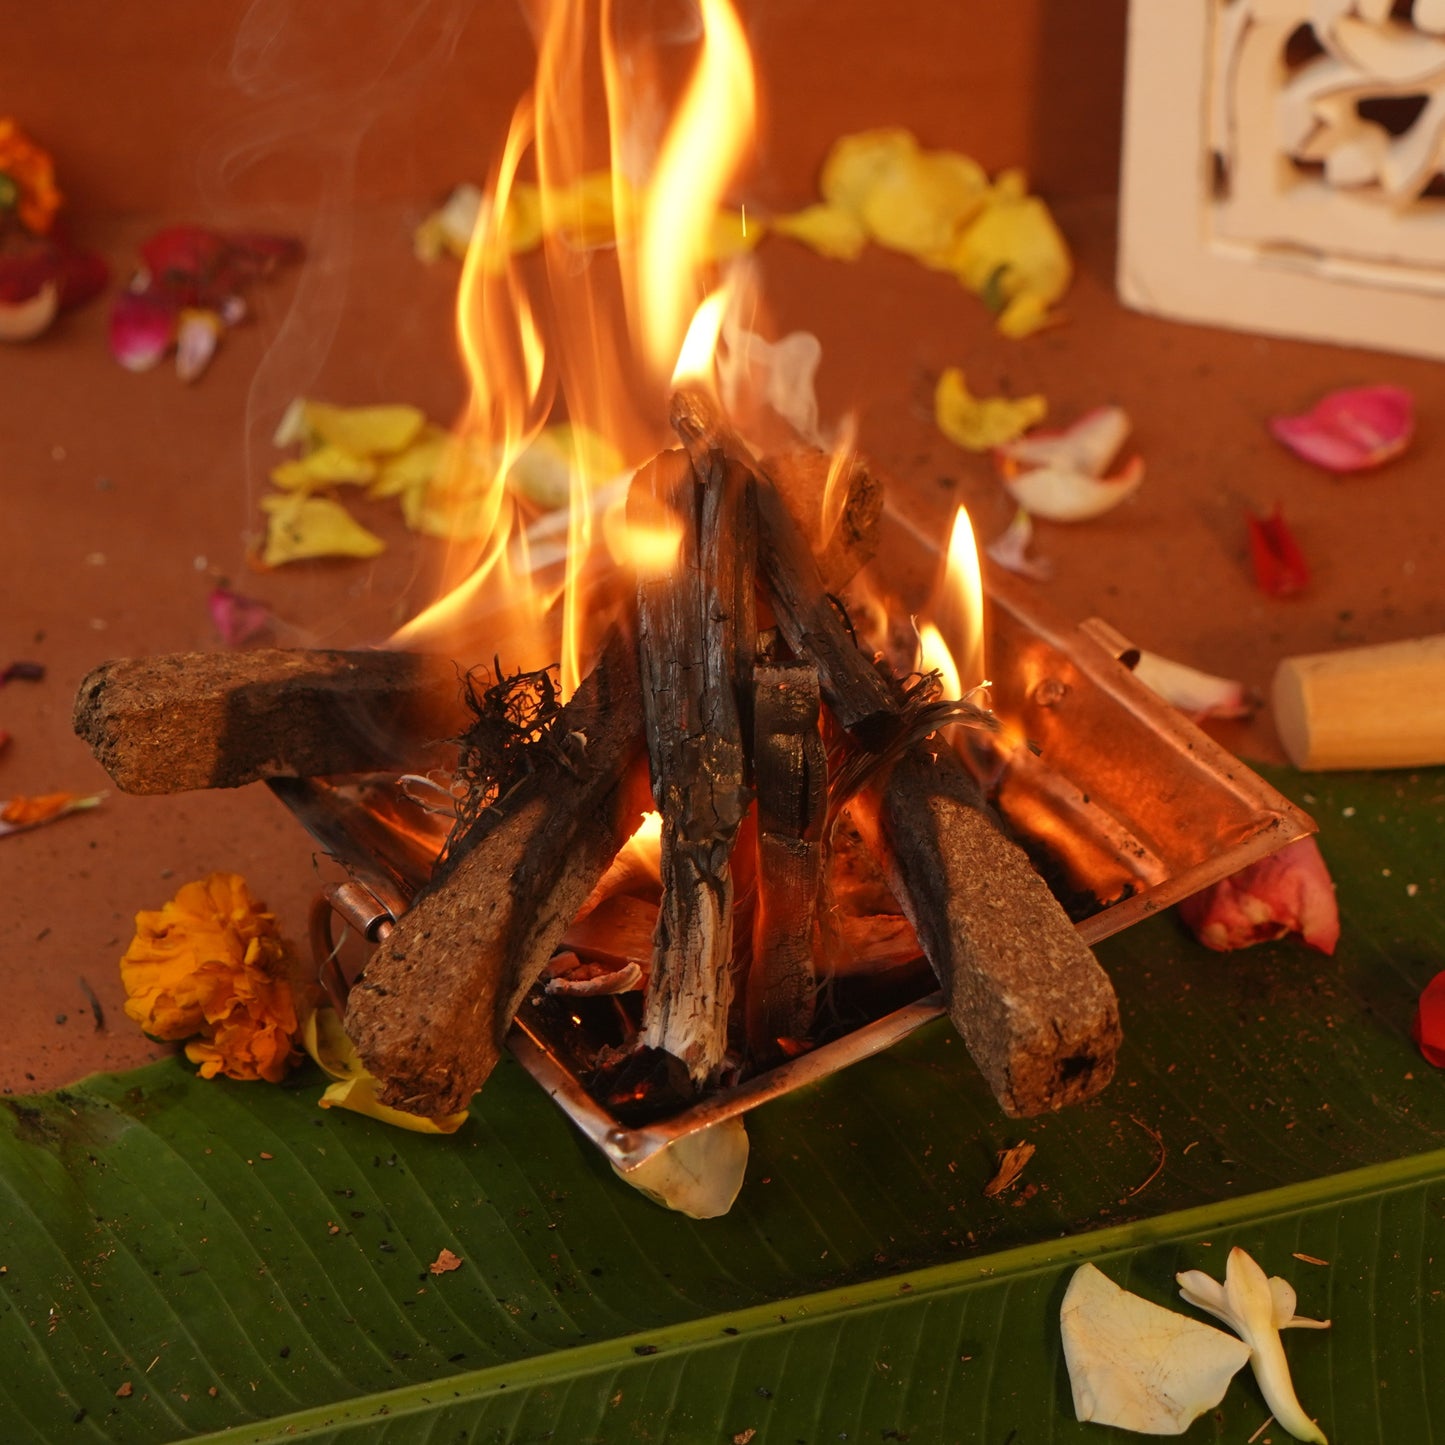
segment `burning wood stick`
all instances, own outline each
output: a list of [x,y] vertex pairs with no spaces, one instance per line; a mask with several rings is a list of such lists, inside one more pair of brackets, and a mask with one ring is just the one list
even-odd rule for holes
[[815,1000],[814,935],[823,865],[822,827],[827,801],[827,761],[819,727],[820,701],[816,669],[804,663],[756,669],[753,759],[758,800],[757,897],[745,1003],[747,1041],[755,1058],[766,1063],[780,1055],[779,1040],[805,1038],[812,1021]]
[[81,684],[74,707],[74,729],[125,793],[150,794],[239,786],[268,777],[328,775],[382,769],[415,770],[438,762],[434,744],[458,732],[465,720],[457,666],[446,658],[405,652],[258,649],[253,651],[179,654],[107,662],[94,669]]
[[907,748],[885,777],[869,785],[851,807],[853,818],[873,848],[941,983],[949,1014],[1002,1108],[1014,1117],[1041,1114],[1094,1095],[1112,1079],[1121,1035],[1117,1002],[1111,983],[1021,849],[1002,836],[990,817],[978,786],[951,749],[935,754],[924,744]]
[[877,741],[892,731],[900,705],[891,687],[860,651],[826,592],[816,560],[803,533],[768,476],[740,438],[733,433],[708,395],[692,389],[682,389],[673,394],[672,423],[697,464],[711,453],[723,455],[755,476],[760,565],[766,574],[781,630],[794,654],[815,661],[828,705],[840,724],[866,741]]
[[[683,529],[677,562],[671,574],[639,584],[639,643],[647,740],[654,796],[663,821],[661,859],[663,889],[640,1041],[682,1061],[695,1085],[703,1085],[719,1070],[726,1052],[733,937],[731,853],[747,807],[741,729],[734,692],[738,609],[753,590],[751,559],[738,545],[746,501],[745,480],[733,467],[716,467],[695,479],[692,464],[681,453],[665,453],[638,473],[637,496],[672,511]],[[703,482],[699,517],[697,480]]]
[[639,766],[644,732],[638,674],[632,644],[615,638],[556,721],[551,735],[564,741],[564,749],[541,750],[526,778],[481,814],[449,871],[420,895],[372,957],[348,1001],[345,1025],[384,1102],[420,1116],[438,1116],[464,1108],[494,1067],[516,1008],[547,964],[558,942],[648,806],[645,775]]
[[839,459],[815,448],[801,447],[763,458],[760,469],[771,478],[795,522],[809,540],[826,591],[840,593],[863,566],[877,554],[879,525],[884,505],[884,486],[865,459],[855,454]]

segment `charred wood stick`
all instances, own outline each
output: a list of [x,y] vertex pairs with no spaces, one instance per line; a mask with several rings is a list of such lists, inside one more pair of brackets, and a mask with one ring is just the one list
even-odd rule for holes
[[817,673],[809,664],[757,668],[755,687],[754,766],[758,804],[757,895],[745,1003],[746,1035],[754,1059],[768,1063],[781,1055],[780,1040],[805,1038],[812,1021],[816,990],[814,966],[815,930],[824,859],[821,837],[827,804],[827,759],[819,727],[820,703]]
[[752,588],[751,556],[738,546],[745,506],[745,477],[732,467],[713,467],[695,479],[693,464],[681,453],[665,453],[639,472],[634,488],[638,506],[666,507],[682,529],[677,564],[668,576],[641,581],[638,591],[638,634],[647,740],[654,796],[662,818],[661,859],[662,894],[641,1034],[642,1045],[663,1050],[682,1062],[694,1084],[701,1085],[718,1072],[726,1053],[728,1013],[732,995],[733,895],[731,855],[747,805],[741,730],[734,689],[738,597]]
[[107,662],[90,671],[77,691],[73,726],[120,789],[137,795],[234,787],[271,777],[319,776],[384,769],[414,770],[438,763],[437,742],[458,732],[465,722],[459,669],[447,658],[406,652],[259,649],[251,651],[177,654]]
[[366,1068],[379,1080],[378,1096],[388,1104],[423,1117],[460,1111],[492,1071],[516,1008],[538,978],[590,891],[637,825],[649,799],[642,767],[643,723],[637,666],[632,645],[616,637],[558,718],[552,735],[566,740],[566,750],[544,751],[533,772],[481,815],[472,832],[479,833],[444,880],[423,892],[372,956],[348,1001],[345,1025]]
[[989,816],[977,784],[950,749],[937,756],[917,743],[904,751],[887,776],[869,785],[851,807],[861,832],[874,848],[940,982],[950,1016],[1004,1111],[1013,1116],[1034,1116],[1087,1098],[1101,1090],[1112,1078],[1121,1037],[1117,1000],[1111,983],[1021,849],[1002,836]]
[[765,574],[782,633],[795,655],[815,662],[829,707],[841,725],[872,747],[894,732],[900,705],[892,687],[860,651],[824,586],[818,565],[804,535],[765,470],[728,425],[709,396],[694,389],[680,389],[672,398],[672,423],[695,461],[716,452],[728,457],[754,476],[760,567]]
[[855,452],[839,457],[801,444],[797,449],[764,457],[760,468],[772,479],[790,514],[808,539],[827,593],[838,594],[877,553],[880,525],[886,489],[868,461]]

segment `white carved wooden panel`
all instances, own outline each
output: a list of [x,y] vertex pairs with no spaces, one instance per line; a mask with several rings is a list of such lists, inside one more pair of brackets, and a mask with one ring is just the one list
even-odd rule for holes
[[1123,299],[1140,309],[1220,324],[1445,356],[1445,0],[1132,0],[1119,279]]

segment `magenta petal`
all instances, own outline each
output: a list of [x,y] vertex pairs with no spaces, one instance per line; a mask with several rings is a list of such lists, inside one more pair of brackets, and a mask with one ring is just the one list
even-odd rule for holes
[[1331,955],[1339,938],[1340,926],[1334,886],[1314,838],[1303,838],[1178,904],[1181,917],[1202,944],[1218,951],[1229,951],[1297,932],[1307,944]]
[[178,319],[176,306],[165,298],[149,293],[126,292],[117,297],[112,310],[109,327],[109,344],[113,355],[127,370],[142,371],[155,367],[175,342]]
[[266,633],[271,627],[273,615],[269,607],[255,599],[236,593],[224,586],[216,586],[208,596],[208,606],[213,623],[224,644],[229,647],[238,647]]
[[1413,396],[1406,390],[1386,384],[1335,391],[1322,399],[1310,412],[1297,416],[1272,418],[1268,424],[1273,435],[1301,457],[1333,472],[1350,472],[1378,466],[1405,450],[1413,432]]

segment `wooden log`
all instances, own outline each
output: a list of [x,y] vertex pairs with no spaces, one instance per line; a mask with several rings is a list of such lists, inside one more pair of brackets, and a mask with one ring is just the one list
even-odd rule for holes
[[825,590],[837,595],[876,554],[886,490],[871,462],[856,452],[838,458],[812,447],[801,446],[788,452],[770,454],[761,460],[761,470],[771,478],[792,517],[804,534],[815,557]]
[[482,815],[473,829],[475,836],[444,881],[423,892],[372,956],[348,1001],[345,1026],[365,1067],[378,1079],[382,1102],[420,1116],[432,1117],[462,1110],[493,1069],[514,1014],[603,872],[635,828],[649,802],[644,768],[642,707],[634,648],[616,637],[558,718],[556,736],[569,739],[570,752],[541,751],[534,772]]
[[695,461],[719,452],[756,478],[755,498],[758,520],[759,565],[766,578],[780,628],[794,655],[815,662],[829,707],[839,723],[872,747],[894,731],[900,707],[895,691],[859,649],[827,591],[811,548],[769,475],[727,424],[710,397],[691,388],[675,392],[672,402],[672,423]]
[[406,652],[258,649],[249,651],[175,654],[107,662],[92,670],[80,685],[74,708],[73,726],[120,789],[137,795],[235,787],[269,777],[321,776],[373,770],[419,770],[443,760],[438,741],[456,734],[466,722],[458,667],[447,658]]
[[744,1012],[749,1049],[755,1060],[766,1064],[782,1056],[780,1041],[805,1038],[812,1021],[816,992],[814,968],[815,930],[824,859],[821,837],[827,802],[827,760],[819,728],[820,697],[816,670],[805,663],[756,669],[753,755],[758,808],[756,900]]
[[1041,1114],[1093,1096],[1112,1079],[1121,1037],[1117,1000],[1111,983],[1020,848],[1002,836],[989,816],[978,786],[951,750],[938,754],[917,743],[905,750],[886,776],[869,785],[852,806],[853,817],[880,857],[889,881],[940,982],[950,1016],[1003,1110],[1014,1117]]
[[1303,770],[1420,767],[1445,763],[1445,634],[1333,652],[1286,658],[1278,665],[1271,690],[1276,730],[1293,765]]
[[681,1062],[696,1086],[717,1075],[726,1053],[728,1012],[732,997],[733,893],[731,854],[747,807],[741,727],[734,691],[740,606],[746,606],[745,625],[751,633],[752,564],[745,547],[746,475],[727,465],[711,465],[697,477],[687,457],[667,452],[639,472],[635,487],[642,496],[674,512],[682,531],[677,564],[668,576],[641,581],[638,591],[638,637],[647,738],[654,797],[662,818],[661,855],[662,897],[639,1042],[645,1047],[663,1050]]

